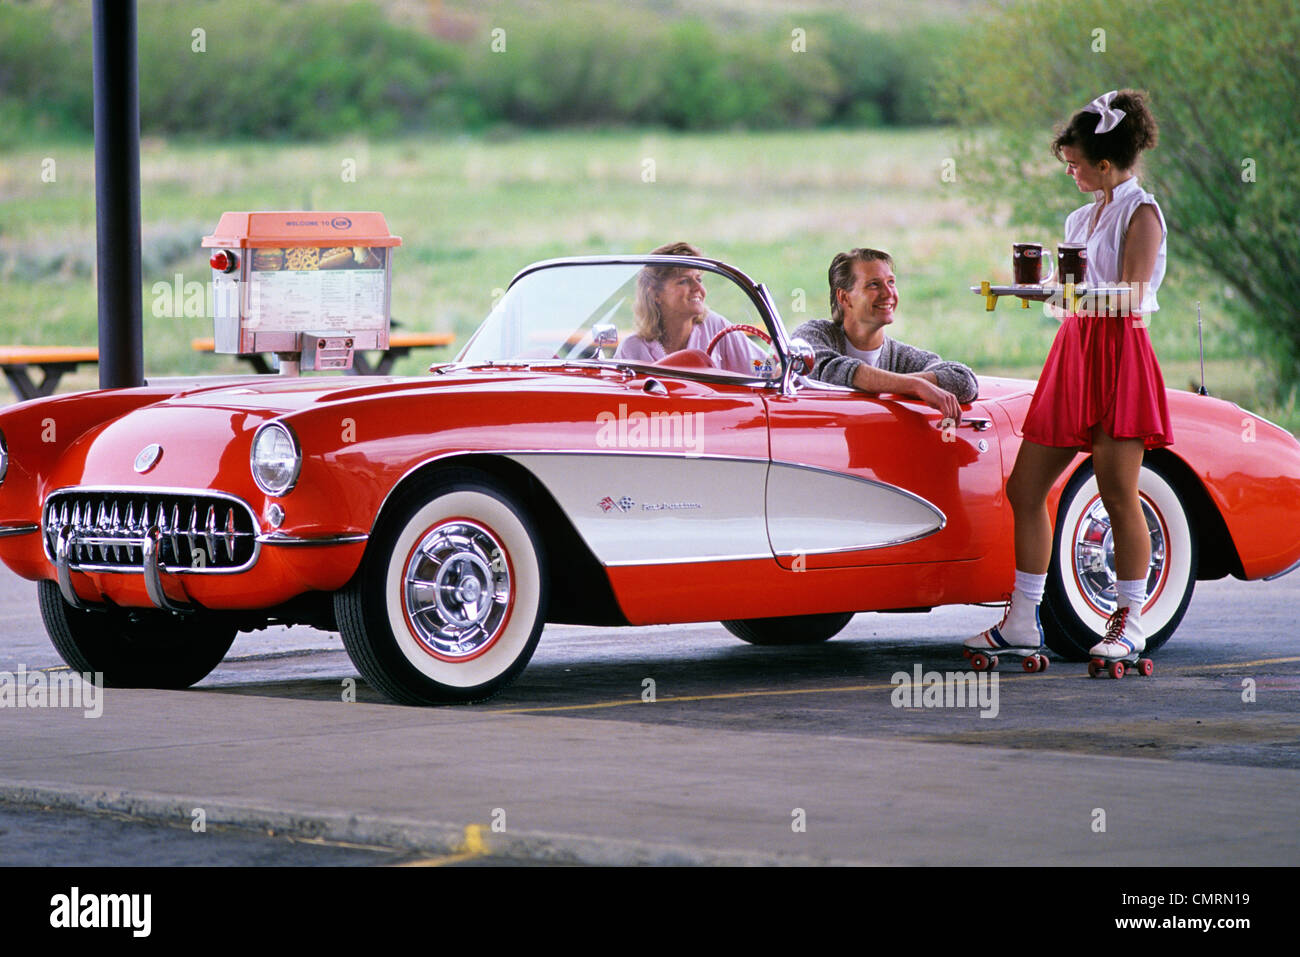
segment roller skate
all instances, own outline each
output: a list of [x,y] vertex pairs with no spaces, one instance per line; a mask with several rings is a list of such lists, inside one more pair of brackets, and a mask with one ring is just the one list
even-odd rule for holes
[[974,637],[964,640],[963,656],[969,660],[973,670],[977,672],[996,669],[1001,654],[1021,656],[1023,670],[1028,673],[1042,672],[1048,669],[1049,659],[1043,654],[1044,646],[1043,634],[1039,617],[1039,605],[1022,601],[1019,611],[1013,596],[1008,602],[1002,619],[999,624]]
[[1121,605],[1110,617],[1105,635],[1101,641],[1090,649],[1091,658],[1088,665],[1088,674],[1095,679],[1104,672],[1114,679],[1121,679],[1130,669],[1145,677],[1153,675],[1154,665],[1152,659],[1140,656],[1145,648],[1145,636],[1142,628],[1140,611],[1137,607]]

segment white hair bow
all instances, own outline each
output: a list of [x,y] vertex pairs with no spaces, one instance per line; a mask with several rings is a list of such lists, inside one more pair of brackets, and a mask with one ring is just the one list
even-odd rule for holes
[[1091,112],[1098,113],[1101,118],[1095,130],[1098,135],[1113,130],[1126,115],[1125,111],[1110,106],[1118,91],[1112,90],[1096,98],[1083,108],[1083,112]]

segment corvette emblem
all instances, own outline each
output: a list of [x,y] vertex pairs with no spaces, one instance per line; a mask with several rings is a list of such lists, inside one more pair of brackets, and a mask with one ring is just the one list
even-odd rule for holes
[[625,513],[631,509],[635,503],[630,497],[624,496],[616,501],[611,496],[606,496],[597,503],[603,512],[608,512],[615,508]]
[[154,443],[142,449],[137,455],[134,461],[134,470],[138,473],[144,474],[160,460],[163,450],[160,444]]

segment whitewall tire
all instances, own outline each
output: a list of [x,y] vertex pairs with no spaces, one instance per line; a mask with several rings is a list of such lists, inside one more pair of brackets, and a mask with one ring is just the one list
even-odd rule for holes
[[504,487],[485,474],[460,470],[444,473],[410,488],[391,506],[372,537],[361,569],[350,585],[336,595],[336,611],[345,646],[361,674],[380,691],[400,702],[422,704],[481,701],[506,686],[526,665],[534,651],[545,620],[546,577],[540,540],[531,519]]
[[[1054,651],[1070,659],[1084,660],[1089,650],[1105,633],[1107,620],[1116,607],[1114,554],[1108,517],[1101,502],[1090,461],[1068,481],[1058,508],[1055,536],[1042,617],[1047,643]],[[1196,580],[1197,558],[1196,535],[1176,486],[1156,467],[1144,462],[1139,479],[1139,494],[1151,539],[1151,555],[1147,583],[1147,601],[1141,612],[1147,652],[1155,651],[1173,635],[1189,605]]]

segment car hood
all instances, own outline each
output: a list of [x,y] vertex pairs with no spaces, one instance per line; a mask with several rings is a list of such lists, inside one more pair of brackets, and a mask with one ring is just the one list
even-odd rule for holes
[[[364,406],[394,402],[407,411],[393,414],[379,407],[370,413],[378,419],[407,418],[410,410],[435,397],[509,395],[512,401],[521,393],[558,392],[594,395],[626,384],[630,377],[626,371],[600,367],[536,370],[525,367],[473,367],[417,378],[381,377],[317,377],[297,378],[268,376],[231,379],[154,381],[144,388],[158,397],[89,428],[73,442],[48,480],[53,487],[94,483],[131,486],[152,485],[207,487],[233,475],[246,477],[249,447],[257,427],[266,421],[284,417],[297,423],[304,415],[329,421],[331,408],[339,408],[340,415],[355,416]],[[155,442],[164,449],[157,465],[140,474],[133,468],[137,454]]]
[[1032,395],[1036,384],[1033,380],[1011,378],[979,376],[979,400],[986,402],[1002,402]]
[[319,377],[297,378],[273,376],[216,381],[188,380],[181,390],[161,401],[159,405],[189,408],[215,408],[283,414],[332,403],[365,401],[388,395],[410,397],[470,391],[566,390],[595,391],[607,389],[612,383],[625,383],[630,376],[616,367],[568,366],[559,369],[512,365],[449,368],[444,372],[421,377]]

